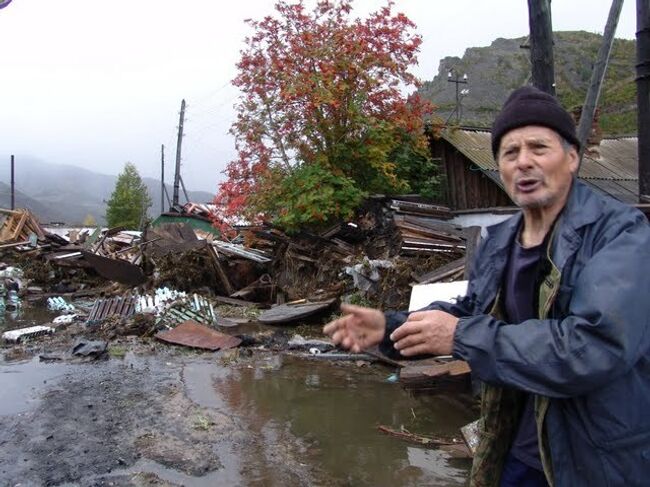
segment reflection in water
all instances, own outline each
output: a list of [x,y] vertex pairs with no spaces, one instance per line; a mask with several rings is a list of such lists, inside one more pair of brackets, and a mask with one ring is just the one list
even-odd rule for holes
[[[301,462],[310,465],[315,476],[327,479],[327,485],[463,485],[470,464],[466,461],[452,459],[443,452],[419,448],[379,432],[376,425],[382,424],[397,429],[403,427],[414,433],[437,435],[457,435],[459,427],[475,418],[466,403],[440,396],[414,396],[403,390],[400,385],[388,383],[386,378],[392,370],[379,367],[359,367],[275,356],[272,361],[249,368],[237,369],[224,377],[212,377],[216,392],[244,419],[255,433],[264,436],[266,445],[280,444],[284,441],[296,443],[296,438],[302,442],[303,448]],[[259,480],[273,474],[265,470],[263,458],[270,452],[258,451],[245,453],[256,456],[245,463],[254,464]]]
[[51,312],[42,306],[34,306],[24,302],[20,306],[14,309],[7,309],[0,310],[0,332],[43,324],[49,322],[60,313]]

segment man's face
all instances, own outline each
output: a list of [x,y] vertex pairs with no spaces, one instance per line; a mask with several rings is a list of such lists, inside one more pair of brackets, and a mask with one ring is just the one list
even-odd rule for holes
[[565,204],[571,184],[572,176],[578,166],[578,155],[574,147],[566,148],[562,145],[560,136],[554,130],[540,126],[524,126],[507,132],[502,138],[497,156],[500,176],[508,194],[517,205],[525,209],[559,209]]

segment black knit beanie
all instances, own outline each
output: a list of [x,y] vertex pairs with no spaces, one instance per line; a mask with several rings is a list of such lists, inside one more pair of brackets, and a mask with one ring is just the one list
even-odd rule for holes
[[502,109],[494,121],[491,134],[491,142],[493,155],[496,159],[501,139],[506,133],[513,129],[529,125],[538,125],[547,127],[554,130],[570,143],[578,147],[580,146],[576,133],[576,129],[574,121],[570,114],[563,108],[555,97],[532,86],[526,86],[514,90],[504,104]]

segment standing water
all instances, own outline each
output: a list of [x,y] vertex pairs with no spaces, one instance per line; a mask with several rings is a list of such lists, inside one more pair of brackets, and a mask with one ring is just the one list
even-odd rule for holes
[[[196,364],[185,366],[184,379],[189,397],[203,406],[229,409],[248,419],[249,425],[273,449],[275,439],[298,438],[306,445],[303,460],[328,480],[326,485],[346,485],[399,486],[422,485],[451,486],[464,485],[470,465],[468,460],[455,459],[445,452],[408,443],[378,431],[377,426],[384,425],[396,430],[403,429],[426,436],[431,435],[458,436],[459,427],[475,419],[467,400],[461,401],[455,396],[414,395],[387,380],[394,370],[380,366],[366,367],[281,356],[275,356],[250,368],[242,368],[226,374],[210,365]],[[259,469],[249,480],[264,483],[272,473]],[[255,470],[255,458],[250,458],[250,463]],[[212,388],[204,387],[211,382]]]
[[[447,452],[410,443],[377,430],[380,425],[425,436],[458,436],[460,427],[475,418],[468,398],[456,395],[412,394],[388,379],[396,370],[377,364],[371,366],[315,360],[269,352],[254,352],[252,358],[227,361],[224,354],[187,354],[186,349],[162,346],[160,353],[132,354],[86,365],[38,363],[38,358],[20,363],[0,363],[0,390],[4,391],[0,416],[0,442],[9,451],[20,451],[18,462],[13,455],[0,456],[0,475],[11,482],[29,485],[101,485],[104,480],[121,486],[143,472],[175,485],[197,486],[236,485],[419,486],[464,486],[470,466],[469,460],[454,458]],[[9,316],[0,330],[43,324],[54,317],[44,309],[25,307],[18,316]],[[213,417],[213,412],[233,420],[232,436],[221,434],[219,428],[202,419]]]

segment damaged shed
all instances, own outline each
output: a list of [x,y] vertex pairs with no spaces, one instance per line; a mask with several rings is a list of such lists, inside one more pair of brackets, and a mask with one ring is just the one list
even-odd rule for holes
[[[514,206],[504,189],[498,173],[498,167],[491,153],[491,135],[490,130],[468,127],[442,129],[439,138],[430,140],[431,155],[440,159],[447,182],[447,202],[454,211]],[[638,165],[637,148],[639,140],[635,137],[607,137],[600,140],[593,140],[585,152],[579,174],[580,179],[598,191],[611,196],[622,202],[638,207],[648,215],[648,205],[639,205]]]

